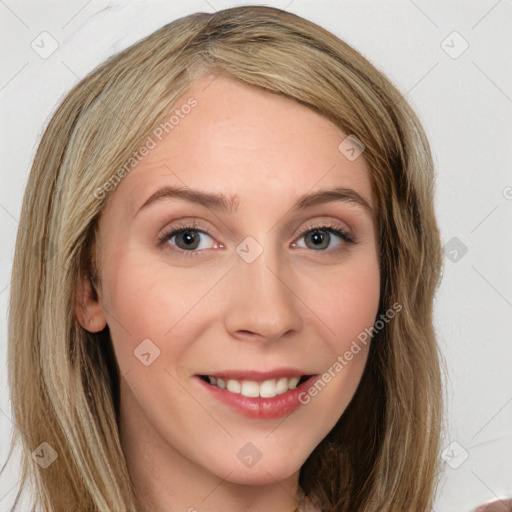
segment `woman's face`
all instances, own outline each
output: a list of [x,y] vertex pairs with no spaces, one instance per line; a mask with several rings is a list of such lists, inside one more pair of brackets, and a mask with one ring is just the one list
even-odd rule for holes
[[[102,213],[99,224],[99,306],[83,316],[95,316],[97,329],[108,323],[121,375],[121,435],[125,446],[142,445],[153,461],[173,461],[181,467],[191,466],[237,484],[264,484],[291,477],[340,418],[358,386],[367,358],[368,346],[358,342],[357,354],[353,343],[365,329],[373,326],[378,308],[380,284],[377,243],[369,169],[363,155],[355,159],[337,147],[348,136],[315,112],[291,100],[222,76],[201,78],[174,106],[182,113],[164,130],[161,142],[153,133],[154,148],[119,184]],[[179,110],[192,96],[198,105]],[[292,390],[300,377],[316,375]],[[315,390],[307,392],[323,375],[329,374]]]

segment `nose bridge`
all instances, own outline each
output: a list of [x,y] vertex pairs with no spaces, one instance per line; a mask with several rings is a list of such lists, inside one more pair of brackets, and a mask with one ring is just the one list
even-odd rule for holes
[[274,340],[279,338],[289,331],[300,330],[302,325],[302,318],[300,314],[298,301],[292,291],[292,283],[287,282],[291,273],[287,271],[281,250],[276,241],[271,243],[272,237],[267,235],[264,246],[251,237],[247,237],[237,248],[237,254],[231,280],[230,301],[229,307],[226,313],[226,327],[233,334],[237,335],[251,333],[260,337],[265,340]]

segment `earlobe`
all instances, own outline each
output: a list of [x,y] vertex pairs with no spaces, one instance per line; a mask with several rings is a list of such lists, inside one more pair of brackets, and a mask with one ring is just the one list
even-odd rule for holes
[[105,315],[100,303],[91,275],[86,274],[79,281],[76,291],[76,314],[78,321],[82,327],[90,332],[98,332],[104,329],[107,324]]

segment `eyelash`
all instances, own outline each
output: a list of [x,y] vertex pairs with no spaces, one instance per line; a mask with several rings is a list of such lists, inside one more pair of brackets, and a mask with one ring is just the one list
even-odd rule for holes
[[[336,223],[329,223],[325,224],[312,224],[305,227],[299,234],[297,238],[300,238],[312,231],[325,231],[337,236],[346,243],[352,244],[355,243],[353,238]],[[200,228],[195,221],[190,223],[183,223],[176,225],[169,231],[164,232],[163,234],[158,236],[158,241],[157,245],[160,247],[167,243],[170,239],[187,231],[196,231],[207,235],[213,238],[211,234]],[[174,248],[175,251],[184,256],[192,256],[196,254],[200,254],[202,250],[185,250],[178,248]],[[340,247],[336,249],[317,251],[320,252],[337,252],[344,249]]]

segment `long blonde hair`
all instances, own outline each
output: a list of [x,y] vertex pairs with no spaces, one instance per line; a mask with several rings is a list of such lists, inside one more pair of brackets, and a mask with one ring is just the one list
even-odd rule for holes
[[[300,470],[299,484],[324,511],[376,512],[412,510],[418,512],[431,510],[437,483],[442,403],[440,358],[432,321],[433,298],[438,284],[442,259],[433,205],[434,170],[428,142],[418,119],[397,89],[358,52],[321,27],[290,13],[271,7],[231,7],[214,14],[197,13],[174,21],[104,63],[73,88],[53,116],[40,142],[25,192],[15,251],[9,315],[9,372],[13,417],[17,427],[13,441],[23,447],[22,489],[32,482],[36,505],[47,512],[92,511],[132,512],[138,509],[118,434],[119,377],[108,329],[93,335],[80,326],[75,315],[77,282],[94,270],[94,252],[97,221],[109,194],[95,194],[138,149],[198,76],[218,70],[246,83],[293,98],[364,142],[377,208],[382,283],[379,316],[397,303],[403,307],[393,320],[374,335],[365,371],[355,396],[334,428],[312,453]],[[44,441],[58,453],[57,461],[44,470],[29,454]]]

